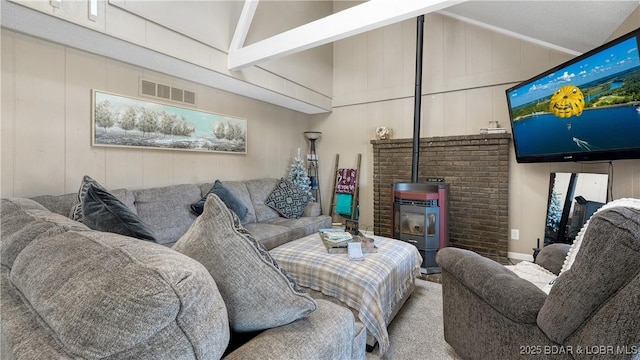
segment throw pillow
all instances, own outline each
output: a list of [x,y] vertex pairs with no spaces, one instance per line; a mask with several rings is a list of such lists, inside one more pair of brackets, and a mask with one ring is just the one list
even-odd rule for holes
[[191,227],[172,248],[198,261],[205,266],[215,281],[227,307],[231,327],[238,332],[256,331],[284,325],[306,316],[317,309],[316,301],[301,290],[292,278],[278,265],[261,243],[252,236],[241,225],[237,216],[225,206],[221,199],[213,193],[207,197],[202,215],[197,218]]
[[90,184],[86,191],[82,205],[82,211],[83,223],[92,229],[100,231],[110,232],[145,240],[155,241],[156,237],[151,229],[134,213],[123,203],[110,193],[102,188],[94,185]]
[[82,208],[85,196],[90,186],[92,185],[105,191],[107,191],[103,186],[89,176],[85,175],[82,180],[77,196],[76,200],[74,204],[71,209],[69,217],[73,220],[80,222],[83,222],[83,217]]
[[197,215],[201,215],[203,211],[204,204],[208,195],[210,194],[214,194],[218,196],[230,210],[234,211],[240,219],[244,219],[248,211],[247,207],[217,179],[212,187],[204,197],[197,202],[191,205],[192,211]]
[[308,194],[303,191],[287,179],[282,178],[273,190],[267,197],[264,204],[273,209],[286,218],[292,218],[297,219],[303,214],[305,206],[310,201]]

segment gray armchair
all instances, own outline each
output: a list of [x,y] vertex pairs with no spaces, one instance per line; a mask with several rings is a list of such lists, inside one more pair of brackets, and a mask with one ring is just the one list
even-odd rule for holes
[[[444,337],[462,359],[625,359],[640,359],[640,210],[632,207],[614,207],[600,212],[591,219],[573,266],[558,277],[548,295],[531,283],[519,277],[498,263],[467,250],[452,248],[442,249],[437,256],[437,262],[442,268]],[[563,246],[547,246],[538,254],[537,263],[555,273],[559,272],[567,248]]]

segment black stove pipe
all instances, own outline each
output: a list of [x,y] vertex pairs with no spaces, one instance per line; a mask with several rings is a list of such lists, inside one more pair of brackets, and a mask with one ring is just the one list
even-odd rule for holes
[[423,39],[424,15],[422,15],[417,18],[416,64],[415,77],[414,111],[413,137],[412,156],[412,171],[411,175],[413,184],[418,182],[419,157],[420,145],[420,129],[421,107],[422,72],[423,52]]

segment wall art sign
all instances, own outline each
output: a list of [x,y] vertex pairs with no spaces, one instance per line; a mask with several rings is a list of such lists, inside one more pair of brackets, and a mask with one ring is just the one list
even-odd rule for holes
[[247,154],[247,119],[214,113],[125,96],[94,90],[92,94],[92,146],[136,147],[158,149]]

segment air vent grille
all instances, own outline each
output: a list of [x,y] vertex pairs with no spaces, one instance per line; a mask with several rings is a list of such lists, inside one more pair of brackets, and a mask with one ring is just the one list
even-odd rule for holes
[[184,91],[182,89],[178,89],[173,87],[171,89],[171,100],[178,101],[183,101],[183,95]]
[[187,103],[195,105],[195,93],[190,91],[185,90],[184,93],[184,102]]
[[170,86],[145,79],[140,79],[140,95],[144,95],[187,104],[194,105],[196,104],[196,96],[195,92]]
[[156,96],[156,84],[145,80],[141,80],[141,92],[143,95]]
[[170,91],[171,87],[169,86],[164,85],[160,84],[157,84],[157,97],[159,97],[165,99],[170,99]]

